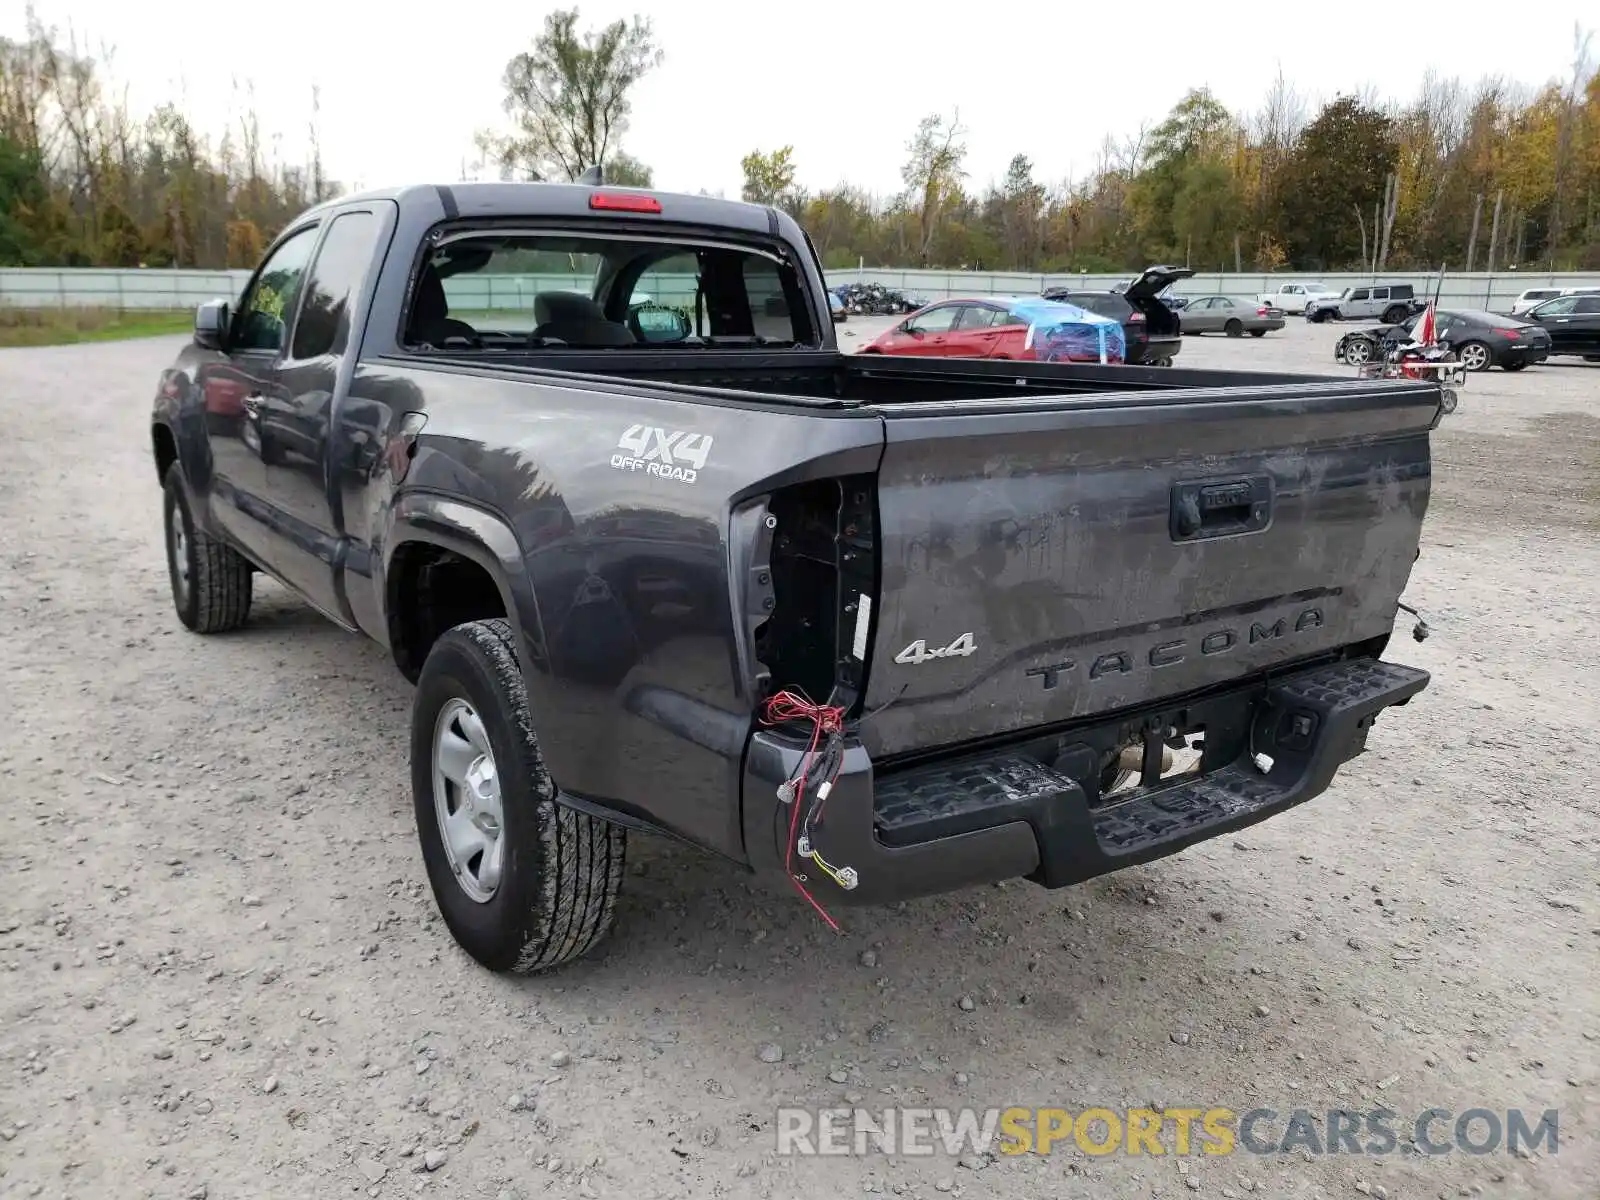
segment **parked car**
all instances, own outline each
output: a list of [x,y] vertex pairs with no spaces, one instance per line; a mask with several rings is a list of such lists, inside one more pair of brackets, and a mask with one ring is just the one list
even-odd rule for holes
[[1337,291],[1319,282],[1309,283],[1291,282],[1280,285],[1275,291],[1261,294],[1257,298],[1259,303],[1292,314],[1303,314],[1311,301],[1324,298],[1332,299],[1338,296]]
[[1547,300],[1570,295],[1600,295],[1600,288],[1592,287],[1535,287],[1524,290],[1513,302],[1510,309],[1511,315],[1524,316],[1533,308]]
[[1529,311],[1524,319],[1541,327],[1549,334],[1551,341],[1550,354],[1558,356],[1579,356],[1588,361],[1600,361],[1600,294],[1580,294],[1574,293],[1545,301]]
[[[862,348],[861,353],[876,354],[1051,361],[1124,362],[1127,354],[1125,336],[1118,321],[1067,303],[1033,297],[989,297],[944,299],[916,311]],[[1111,339],[1101,336],[1107,328],[1115,333]]]
[[1308,321],[1378,319],[1387,324],[1398,324],[1408,316],[1425,308],[1427,301],[1416,298],[1414,286],[1407,284],[1378,284],[1344,289],[1337,297],[1312,298],[1303,313]]
[[836,291],[829,290],[827,296],[833,320],[837,324],[848,320],[848,310],[843,301]]
[[[1551,336],[1534,322],[1481,310],[1455,309],[1435,311],[1435,340],[1450,348],[1467,371],[1483,371],[1495,366],[1514,372],[1544,360],[1551,354]],[[1356,365],[1381,358],[1400,345],[1409,342],[1421,313],[1400,322],[1351,331],[1341,337],[1334,347],[1335,360]]]
[[1051,288],[1044,293],[1044,299],[1063,301],[1115,319],[1123,325],[1129,363],[1169,366],[1181,348],[1181,325],[1179,317],[1161,301],[1160,294],[1178,280],[1194,276],[1194,270],[1172,266],[1152,266],[1134,279],[1123,292],[1075,290],[1068,288]]
[[[712,198],[571,183],[417,185],[340,197],[290,218],[234,301],[200,305],[191,341],[157,377],[142,443],[158,480],[171,599],[180,625],[199,635],[235,630],[248,620],[258,572],[380,647],[414,688],[406,746],[419,855],[446,929],[476,961],[495,971],[548,971],[596,947],[615,918],[629,830],[663,833],[718,854],[819,907],[881,905],[859,928],[895,921],[899,900],[1024,877],[1054,889],[1159,858],[1272,817],[1326,791],[1345,762],[1382,740],[1380,715],[1422,693],[1429,673],[1383,659],[1422,540],[1441,387],[1261,372],[1147,371],[1082,363],[938,361],[841,353],[814,249],[781,210]],[[474,277],[555,253],[591,256],[600,264],[583,290],[540,290],[487,326],[471,322]],[[643,308],[668,336],[642,345],[627,323],[634,287],[660,264],[689,260],[697,271],[695,309]],[[260,641],[171,651],[172,687],[226,694],[225,674],[271,658]],[[303,458],[264,463],[240,427],[296,423]],[[236,418],[206,413],[207,380],[217,372],[248,387]],[[1193,768],[1170,770],[1163,749],[1198,750]],[[790,298],[781,319],[763,310],[773,292]]]
[[1232,337],[1239,337],[1246,333],[1258,338],[1270,331],[1282,330],[1285,326],[1285,320],[1281,312],[1262,304],[1247,304],[1226,296],[1215,295],[1192,299],[1181,314],[1181,330],[1183,334],[1224,333]]

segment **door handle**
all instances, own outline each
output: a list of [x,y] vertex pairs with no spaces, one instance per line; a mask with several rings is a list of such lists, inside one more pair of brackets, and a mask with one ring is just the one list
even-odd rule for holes
[[1224,480],[1199,480],[1180,483],[1172,487],[1169,523],[1172,540],[1181,542],[1234,534],[1257,532],[1270,524],[1273,499],[1271,478],[1264,474]]

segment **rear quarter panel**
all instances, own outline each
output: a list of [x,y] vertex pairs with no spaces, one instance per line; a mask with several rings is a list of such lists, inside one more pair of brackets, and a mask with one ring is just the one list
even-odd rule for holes
[[467,371],[378,365],[384,388],[425,410],[428,419],[401,494],[447,495],[502,520],[515,538],[528,603],[519,615],[530,698],[546,763],[562,791],[643,817],[702,845],[740,859],[739,772],[753,713],[750,648],[742,636],[744,582],[732,569],[743,548],[733,528],[746,529],[765,509],[744,503],[774,486],[817,476],[874,470],[882,452],[882,423],[868,413],[669,398],[658,389],[603,382],[536,382]]

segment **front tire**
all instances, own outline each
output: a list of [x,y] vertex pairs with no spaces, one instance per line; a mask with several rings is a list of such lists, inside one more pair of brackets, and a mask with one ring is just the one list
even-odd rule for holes
[[413,703],[411,760],[414,806],[422,854],[436,902],[452,937],[479,963],[496,972],[534,973],[551,970],[589,953],[611,930],[623,873],[626,834],[623,828],[556,802],[556,788],[543,764],[509,622],[497,619],[458,624],[437,640],[423,665]]
[[189,630],[203,634],[225,632],[240,628],[248,618],[253,595],[253,571],[250,563],[232,547],[197,528],[177,462],[168,466],[163,485],[163,508],[167,562],[174,605],[181,623]]

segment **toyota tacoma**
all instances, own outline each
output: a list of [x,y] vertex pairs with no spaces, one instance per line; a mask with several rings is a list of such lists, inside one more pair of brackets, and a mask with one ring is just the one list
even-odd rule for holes
[[1421,539],[1441,392],[1436,384],[1115,365],[866,357],[839,352],[816,251],[788,215],[766,206],[587,184],[421,185],[342,198],[305,212],[278,234],[238,298],[200,305],[191,339],[159,378],[150,427],[175,612],[187,630],[219,635],[247,621],[257,580],[272,577],[336,624],[380,642],[413,689],[409,768],[421,857],[445,923],[464,950],[492,970],[544,971],[586,953],[611,927],[631,830],[675,836],[804,895],[822,914],[1015,877],[1056,888],[1160,857],[1310,800],[1363,748],[1378,714],[1424,689],[1427,673],[1383,658]]

